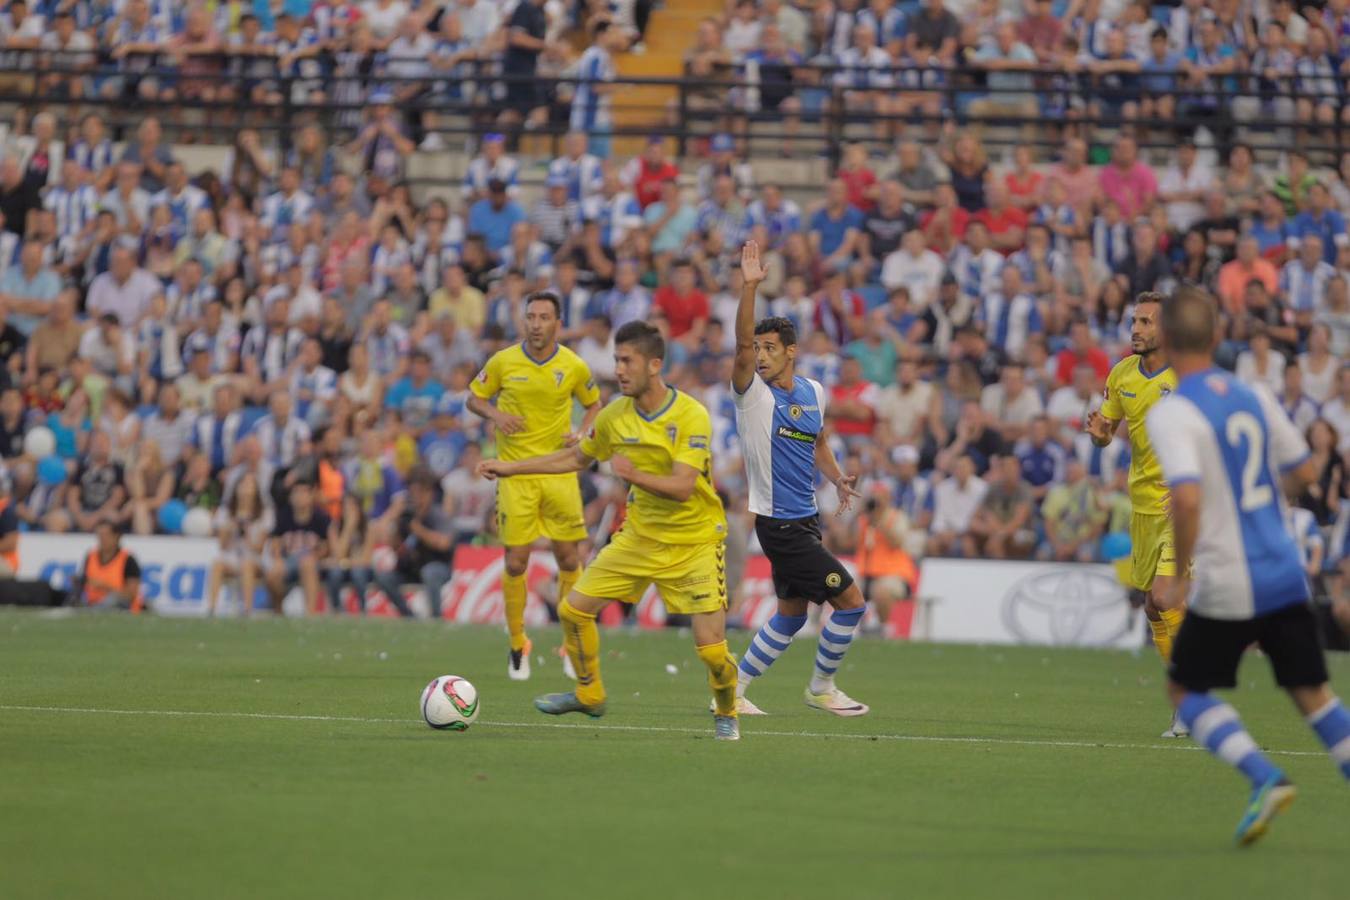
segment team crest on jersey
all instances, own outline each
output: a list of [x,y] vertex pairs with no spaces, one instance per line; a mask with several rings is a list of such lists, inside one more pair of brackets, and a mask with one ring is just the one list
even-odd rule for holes
[[677,428],[673,425],[666,426],[665,432],[668,440],[672,445],[676,442],[677,432]]
[[560,387],[562,384],[565,376],[563,371],[555,369],[553,373],[555,378],[555,385]]
[[795,420],[800,418],[803,412],[802,406],[795,404],[789,405],[788,412],[790,417]]

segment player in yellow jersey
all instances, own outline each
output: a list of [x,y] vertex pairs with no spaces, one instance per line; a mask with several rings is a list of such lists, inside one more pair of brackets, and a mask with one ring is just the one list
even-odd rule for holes
[[[1102,406],[1088,416],[1085,429],[1095,444],[1105,446],[1111,442],[1122,420],[1126,421],[1131,453],[1129,488],[1132,511],[1130,530],[1131,544],[1131,587],[1144,594],[1144,607],[1158,652],[1166,663],[1170,658],[1172,644],[1185,614],[1179,591],[1172,590],[1172,581],[1177,577],[1169,491],[1145,426],[1146,415],[1153,405],[1176,389],[1177,379],[1160,344],[1159,324],[1163,295],[1146,291],[1136,299],[1130,338],[1134,354],[1115,364],[1107,379]],[[1181,737],[1189,733],[1175,715],[1171,726],[1162,736]]]
[[644,322],[633,320],[615,333],[615,374],[623,395],[606,406],[579,445],[550,455],[524,460],[483,461],[477,469],[485,477],[511,480],[523,476],[579,472],[598,461],[609,461],[612,473],[630,484],[627,518],[622,528],[591,562],[570,595],[559,606],[566,648],[578,676],[575,692],[548,694],[534,701],[537,708],[550,715],[578,711],[597,718],[604,714],[606,696],[600,673],[597,614],[612,601],[634,602],[655,582],[669,612],[690,615],[697,653],[708,669],[714,699],[715,737],[720,740],[739,740],[735,693],[738,669],[725,640],[727,596],[724,551],[727,518],[711,481],[711,418],[698,401],[666,385],[660,375],[666,347],[658,330]]
[[[542,290],[526,298],[523,342],[495,353],[472,383],[468,409],[496,425],[499,458],[510,461],[543,456],[577,444],[600,411],[599,394],[587,364],[571,350],[557,343],[561,306],[558,295]],[[515,479],[499,484],[497,500],[499,535],[505,548],[502,588],[509,637],[508,676],[522,682],[530,677],[530,643],[523,624],[528,595],[525,576],[531,547],[541,535],[550,539],[558,568],[558,597],[565,598],[580,575],[578,543],[586,537],[579,481],[575,473],[543,474]],[[580,430],[572,430],[573,399],[586,407]]]

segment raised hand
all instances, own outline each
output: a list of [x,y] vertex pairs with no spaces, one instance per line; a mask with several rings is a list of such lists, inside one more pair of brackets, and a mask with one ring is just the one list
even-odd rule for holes
[[758,284],[766,278],[766,272],[760,258],[758,244],[752,240],[746,242],[742,249],[741,266],[744,283],[748,285]]

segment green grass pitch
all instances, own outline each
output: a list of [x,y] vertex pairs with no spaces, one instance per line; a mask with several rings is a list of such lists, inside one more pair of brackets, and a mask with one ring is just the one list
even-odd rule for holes
[[[752,695],[772,716],[745,720],[739,745],[713,742],[704,675],[686,634],[609,631],[602,638],[611,713],[603,720],[548,720],[531,709],[532,695],[565,686],[553,655],[525,685],[506,680],[503,635],[496,630],[355,619],[204,621],[87,616],[60,619],[0,612],[0,898],[93,898],[867,898],[1346,897],[1350,880],[1350,789],[1272,684],[1263,660],[1248,658],[1235,700],[1252,732],[1303,789],[1298,801],[1256,848],[1239,851],[1229,841],[1247,792],[1241,778],[1188,743],[1158,739],[1167,723],[1156,656],[1086,651],[913,645],[862,640],[851,651],[839,683],[874,709],[868,717],[845,720],[805,708],[800,695],[814,655],[808,641],[790,650]],[[416,715],[420,690],[445,672],[469,677],[482,696],[481,722],[464,734],[432,731]],[[1350,660],[1332,659],[1335,685],[1350,695]],[[535,631],[537,654],[558,644],[554,632]]]

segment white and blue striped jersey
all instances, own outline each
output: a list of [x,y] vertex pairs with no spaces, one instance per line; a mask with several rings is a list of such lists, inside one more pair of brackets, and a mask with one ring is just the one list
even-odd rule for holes
[[769,384],[756,374],[744,394],[732,389],[735,406],[736,428],[745,462],[749,493],[749,510],[756,515],[782,519],[803,519],[817,514],[815,448],[823,427],[827,396],[820,382],[797,375],[790,391]]
[[1279,286],[1290,309],[1296,312],[1321,312],[1326,306],[1325,301],[1327,285],[1331,278],[1337,275],[1337,270],[1324,260],[1319,260],[1311,270],[1304,266],[1301,260],[1294,259],[1284,265],[1280,275]]
[[486,194],[489,181],[496,179],[503,181],[507,186],[507,195],[515,199],[519,193],[519,164],[513,157],[501,156],[491,165],[484,156],[476,156],[469,163],[466,170],[462,192],[465,197],[470,197],[476,194]]
[[575,159],[565,156],[555,158],[549,165],[548,176],[566,178],[568,188],[568,200],[576,202],[581,202],[590,197],[599,195],[603,187],[604,174],[601,159],[586,152]]
[[1173,394],[1160,400],[1149,412],[1145,425],[1169,486],[1195,482],[1200,488],[1200,524],[1194,556],[1194,575],[1190,605],[1198,614],[1215,619],[1245,620],[1309,601],[1309,589],[1299,549],[1287,528],[1281,474],[1301,464],[1309,456],[1306,442],[1265,388],[1245,385],[1228,372],[1212,369],[1182,378]]
[[591,197],[582,202],[581,211],[583,222],[597,221],[600,226],[602,247],[612,248],[621,244],[630,230],[641,228],[644,223],[641,208],[633,194],[624,192],[611,197],[601,195]]
[[94,225],[99,204],[99,198],[96,190],[91,185],[83,185],[70,189],[62,185],[57,185],[49,190],[43,201],[44,207],[55,214],[57,235],[64,237],[78,237]]
[[1002,349],[1010,356],[1020,358],[1029,335],[1044,332],[1044,325],[1038,305],[1033,296],[1024,293],[1008,299],[1000,292],[986,295],[976,310],[976,318],[984,324],[986,334],[991,344]]
[[190,183],[185,185],[181,192],[173,194],[165,187],[151,197],[151,209],[163,205],[168,207],[173,221],[185,231],[189,228],[196,213],[200,210],[209,207],[210,199],[204,190]]
[[608,131],[612,126],[610,96],[594,90],[594,84],[612,82],[617,76],[613,60],[608,51],[602,47],[593,45],[586,50],[579,61],[576,75],[578,82],[575,87],[572,101],[569,126],[571,130],[588,133]]

